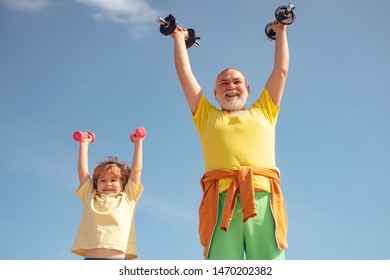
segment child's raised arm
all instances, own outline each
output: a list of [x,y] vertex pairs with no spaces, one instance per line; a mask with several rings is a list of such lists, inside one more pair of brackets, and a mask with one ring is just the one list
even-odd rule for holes
[[142,164],[143,159],[142,154],[142,143],[145,136],[141,137],[137,137],[136,134],[131,134],[131,139],[134,143],[134,149],[133,158],[130,175],[130,179],[132,180],[135,185],[139,185],[141,180]]
[[80,143],[79,153],[78,158],[78,172],[80,185],[81,185],[88,180],[89,176],[88,165],[88,150],[89,144],[91,141],[91,139],[83,139]]

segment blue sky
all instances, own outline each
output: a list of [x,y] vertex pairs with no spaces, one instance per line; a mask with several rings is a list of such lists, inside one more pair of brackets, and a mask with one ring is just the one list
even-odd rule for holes
[[[225,67],[236,67],[246,73],[251,87],[250,104],[254,102],[263,88],[272,68],[274,43],[266,41],[264,26],[274,19],[275,8],[288,3],[281,1],[225,1],[77,0],[60,1],[44,0],[0,0],[0,166],[3,191],[0,216],[0,259],[81,259],[70,252],[81,214],[81,205],[74,193],[78,185],[77,168],[78,144],[72,140],[74,130],[93,131],[97,139],[90,147],[90,170],[111,154],[131,163],[133,148],[128,135],[139,126],[145,127],[148,133],[144,145],[144,168],[142,180],[145,189],[136,213],[137,242],[140,260],[189,260],[203,259],[197,231],[197,212],[201,196],[199,180],[204,171],[200,143],[174,69],[172,39],[160,34],[154,18],[172,13],[183,27],[193,27],[200,37],[201,47],[189,49],[194,73],[209,99],[216,104],[212,94],[215,76]],[[288,28],[291,62],[277,127],[276,156],[278,165],[282,172],[282,183],[289,219],[287,260],[390,259],[390,185],[388,179],[390,160],[389,140],[390,100],[388,14],[390,2],[382,0],[308,1],[296,0],[297,21]]]

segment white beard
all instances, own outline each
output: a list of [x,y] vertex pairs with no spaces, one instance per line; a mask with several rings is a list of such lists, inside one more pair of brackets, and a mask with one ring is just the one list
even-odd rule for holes
[[248,94],[244,93],[239,95],[241,96],[237,97],[239,98],[235,98],[231,100],[226,100],[225,97],[226,92],[223,96],[220,95],[216,95],[216,99],[220,106],[221,106],[222,110],[228,111],[228,112],[244,110],[245,109],[246,101],[247,103]]

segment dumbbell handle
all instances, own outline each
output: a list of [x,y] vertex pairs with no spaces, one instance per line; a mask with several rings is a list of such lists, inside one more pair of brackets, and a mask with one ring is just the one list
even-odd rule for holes
[[134,144],[134,140],[132,139],[134,136],[138,138],[144,138],[146,136],[146,132],[145,128],[141,127],[139,127],[134,131],[136,132],[131,133],[130,138],[130,139]]
[[85,139],[91,138],[92,141],[90,142],[94,142],[95,138],[95,137],[94,133],[90,132],[75,131],[73,135],[73,139],[77,142],[81,142],[84,138]]
[[170,24],[162,18],[161,17],[157,17],[156,19],[157,23],[162,24],[160,25],[166,26]]
[[290,14],[295,8],[295,6],[293,4],[289,3],[287,7],[286,14]]

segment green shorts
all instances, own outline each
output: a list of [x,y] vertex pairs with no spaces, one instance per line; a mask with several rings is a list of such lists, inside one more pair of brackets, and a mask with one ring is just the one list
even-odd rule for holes
[[275,222],[270,207],[270,193],[266,192],[255,192],[255,200],[257,212],[257,216],[250,218],[245,224],[243,221],[242,210],[242,206],[239,193],[237,199],[237,203],[227,232],[221,230],[220,225],[226,192],[219,194],[219,200],[218,221],[213,235],[208,260],[244,260],[244,254],[247,260],[285,260],[284,250],[280,250],[277,245],[275,237]]

